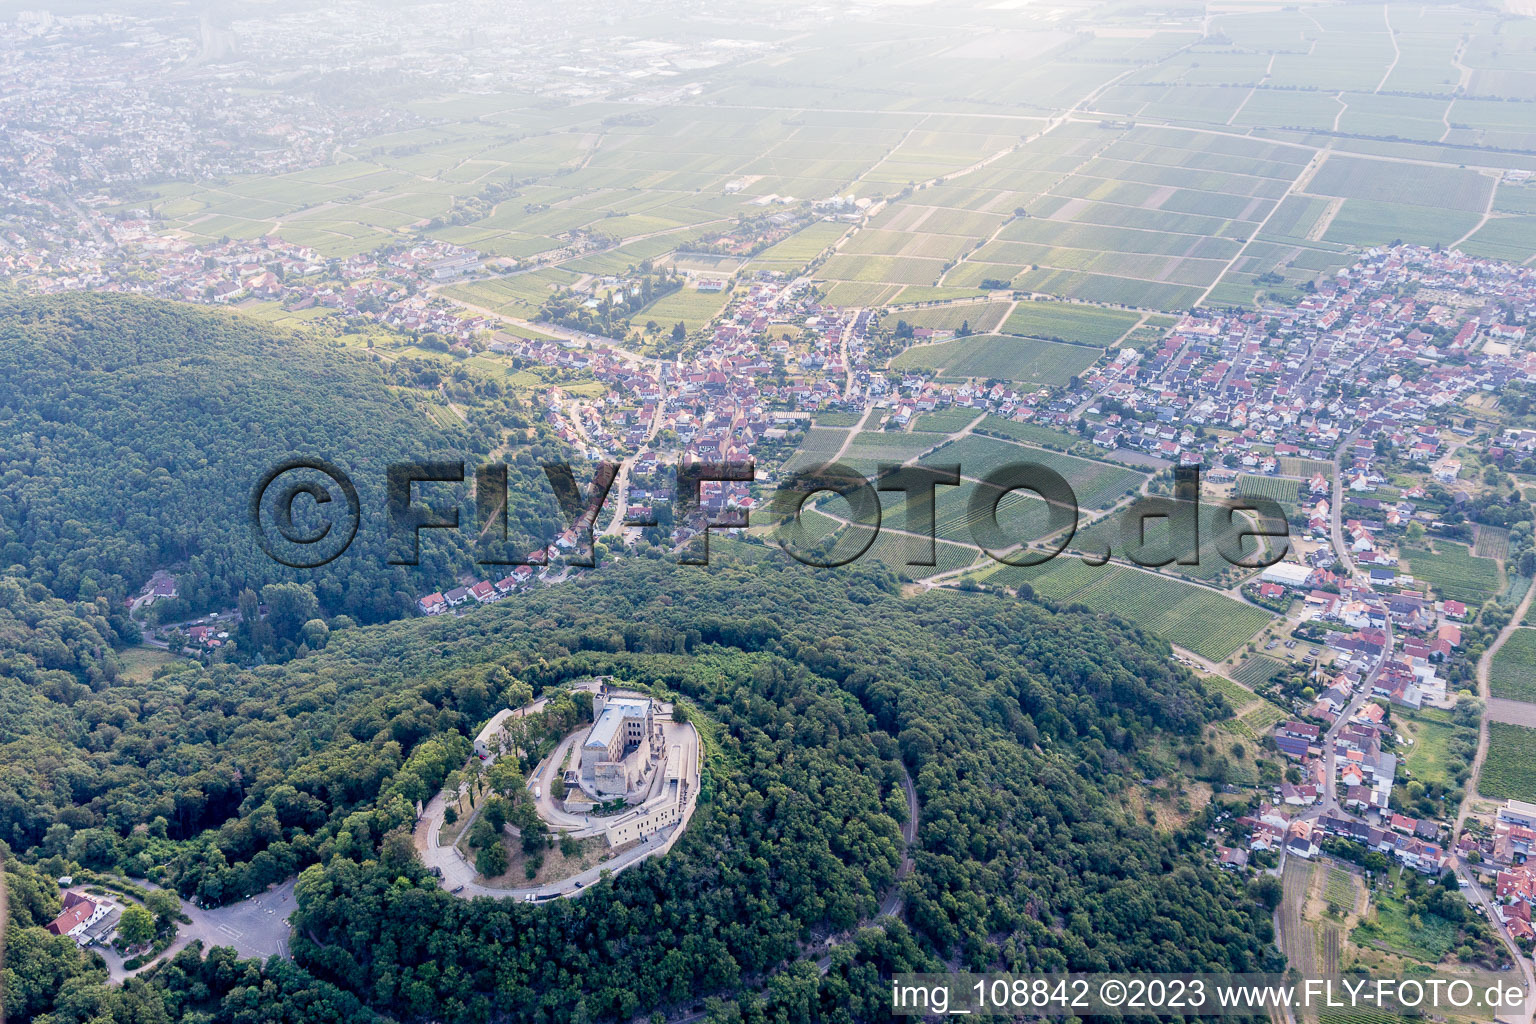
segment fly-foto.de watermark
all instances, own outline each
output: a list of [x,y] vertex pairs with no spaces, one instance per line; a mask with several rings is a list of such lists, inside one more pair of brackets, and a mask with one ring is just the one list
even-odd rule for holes
[[[916,548],[905,564],[934,567],[939,534],[936,512],[940,498],[958,487],[964,496],[963,528],[972,544],[997,561],[1016,566],[1038,566],[1065,553],[1083,525],[1075,490],[1059,472],[1040,463],[1021,461],[990,469],[979,479],[965,476],[960,465],[880,464],[872,479],[836,462],[790,474],[777,485],[766,508],[773,542],[798,562],[821,569],[848,565],[869,551],[885,525],[881,493],[899,504],[899,530]],[[1175,468],[1172,494],[1130,497],[1107,513],[1118,519],[1117,546],[1096,536],[1097,549],[1079,554],[1086,564],[1101,565],[1115,553],[1147,568],[1199,565],[1203,557],[1216,557],[1241,568],[1258,569],[1280,560],[1288,550],[1289,525],[1280,503],[1260,496],[1202,498],[1198,465]],[[476,562],[487,565],[547,565],[548,541],[519,554],[508,530],[509,480],[506,463],[488,463],[469,471],[462,460],[391,463],[385,470],[384,526],[389,565],[418,565],[423,530],[473,530]],[[292,568],[319,568],[343,554],[361,530],[363,505],[350,475],[334,463],[318,458],[294,458],[271,468],[254,484],[249,503],[249,520],[260,546],[273,559]],[[750,528],[749,510],[705,502],[704,487],[754,481],[755,464],[690,461],[677,464],[672,521],[704,542],[679,551],[680,564],[707,565],[709,532]],[[599,461],[585,490],[569,463],[551,462],[542,467],[568,529],[576,536],[565,559],[571,565],[592,566],[594,531],[623,463]],[[841,499],[849,514],[833,521],[847,527],[852,543],[831,545],[804,522],[812,499]],[[455,501],[446,504],[432,491],[473,480],[472,522]],[[1019,493],[1030,499],[1031,527],[1025,531],[1003,511],[1004,500]],[[658,527],[654,504],[617,511],[624,527]]]

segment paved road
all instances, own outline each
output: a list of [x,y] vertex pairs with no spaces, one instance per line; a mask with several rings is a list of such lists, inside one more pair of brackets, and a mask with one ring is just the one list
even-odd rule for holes
[[1335,553],[1346,574],[1352,574],[1354,570],[1353,561],[1348,548],[1343,541],[1341,510],[1344,502],[1342,464],[1343,456],[1351,447],[1358,433],[1357,430],[1345,436],[1341,441],[1334,455],[1333,464],[1334,482],[1331,509],[1331,537]]

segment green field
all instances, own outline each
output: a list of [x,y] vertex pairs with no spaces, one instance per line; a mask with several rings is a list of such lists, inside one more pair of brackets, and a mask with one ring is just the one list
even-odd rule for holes
[[1240,474],[1236,482],[1236,495],[1243,497],[1260,497],[1272,499],[1286,507],[1288,513],[1294,510],[1299,500],[1300,481],[1289,478]]
[[[845,523],[817,509],[802,509],[800,518],[806,534],[795,549],[822,561],[842,561],[853,557],[863,548],[854,560],[858,562],[879,562],[902,579],[913,580],[965,568],[983,557],[977,548],[941,541],[934,543],[934,566],[908,564],[927,557],[927,545],[922,539],[895,532],[905,525],[899,520],[885,524],[871,543],[869,528]],[[786,557],[777,539],[769,536],[768,547]],[[846,504],[834,511],[840,516],[847,513]]]
[[978,427],[979,431],[1046,447],[1069,448],[1081,443],[1083,439],[1051,428],[1016,421],[989,414]]
[[1350,936],[1353,941],[1389,950],[1429,963],[1438,963],[1454,946],[1458,928],[1452,923],[1432,914],[1411,914],[1402,900],[1379,889],[1372,896],[1372,913]]
[[1513,798],[1529,801],[1536,797],[1536,730],[1506,723],[1490,722],[1488,726],[1490,732],[1489,749],[1479,778],[1478,789],[1481,795],[1497,799]]
[[1492,696],[1536,703],[1536,628],[1522,627],[1515,630],[1496,653],[1492,662],[1489,679]]
[[1471,553],[1476,557],[1497,559],[1502,562],[1508,558],[1510,551],[1509,530],[1480,524],[1477,526],[1476,541]]
[[1142,474],[1121,466],[1087,460],[1050,451],[972,434],[957,441],[947,444],[922,461],[935,464],[959,464],[962,475],[972,479],[981,479],[1002,466],[1028,462],[1045,466],[1060,474],[1072,488],[1082,508],[1106,508],[1138,486],[1144,478]]
[[1024,384],[1041,385],[1061,385],[1090,366],[1101,353],[1097,349],[1005,335],[982,335],[908,348],[891,362],[896,369],[925,370],[956,378],[1002,379]]
[[1450,742],[1458,735],[1466,736],[1475,747],[1476,736],[1474,731],[1422,715],[1402,718],[1399,728],[1413,739],[1413,744],[1405,749],[1399,746],[1399,755],[1414,779],[1429,785],[1439,785],[1449,788],[1456,784],[1455,771],[1466,764],[1466,758],[1453,758],[1450,752]]
[[843,429],[812,427],[806,434],[796,452],[785,464],[782,471],[788,473],[823,464],[831,459],[843,444],[849,432]]
[[1251,689],[1255,689],[1266,684],[1282,672],[1285,666],[1281,661],[1262,655],[1256,655],[1244,661],[1233,673],[1233,678]]
[[1225,660],[1274,618],[1261,609],[1235,601],[1209,589],[1158,574],[1114,565],[1088,567],[1075,558],[1063,556],[1036,567],[1000,566],[980,578],[985,582],[1014,588],[1027,583],[1038,594],[1066,604],[1083,604],[1096,611],[1111,612],[1133,621],[1152,634],[1213,661]]
[[1356,892],[1352,875],[1347,871],[1338,867],[1330,867],[1325,885],[1324,897],[1331,909],[1340,914],[1351,912],[1355,904]]
[[[1173,531],[1166,516],[1140,519],[1134,504],[1081,529],[1073,541],[1073,547],[1100,557],[1106,551],[1124,560],[1134,552],[1143,564],[1167,558],[1176,559],[1162,567],[1163,571],[1198,580],[1229,585],[1255,571],[1232,563],[1222,553],[1223,548],[1234,554],[1238,546],[1238,534],[1246,528],[1244,516],[1233,522],[1225,506],[1204,501],[1198,507],[1198,544],[1192,553],[1185,535]],[[1245,559],[1257,553],[1258,540],[1243,538],[1241,550]],[[1194,554],[1198,562],[1190,565],[1178,564],[1177,560]],[[1126,530],[1131,532],[1131,540],[1126,540]]]
[[1112,345],[1140,319],[1136,314],[1081,305],[1037,301],[1020,303],[1003,323],[1002,330],[1006,333],[1093,346],[1102,348]]
[[1478,606],[1502,590],[1502,579],[1497,563],[1490,559],[1473,557],[1465,544],[1437,539],[1433,553],[1425,548],[1401,547],[1399,553],[1401,558],[1407,562],[1411,574],[1432,584],[1440,597]]
[[638,328],[653,320],[664,327],[682,321],[690,332],[699,329],[721,313],[730,297],[728,289],[713,293],[699,291],[691,286],[686,286],[663,296],[637,312],[631,319],[631,326]]
[[947,433],[963,429],[980,416],[980,410],[957,407],[937,410],[933,412],[918,414],[913,423],[913,430]]
[[997,331],[1009,309],[1009,304],[1002,302],[983,302],[954,304],[925,308],[897,310],[887,314],[883,321],[883,325],[892,327],[899,321],[904,321],[912,327],[956,331],[966,328],[974,334]]
[[1335,154],[1330,156],[1314,176],[1306,189],[1312,194],[1385,203],[1404,204],[1480,213],[1485,209],[1493,186],[1493,179],[1470,170],[1386,161]]

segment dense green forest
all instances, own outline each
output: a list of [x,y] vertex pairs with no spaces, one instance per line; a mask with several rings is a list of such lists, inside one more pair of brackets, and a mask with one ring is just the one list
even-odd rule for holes
[[[313,587],[323,614],[374,623],[408,613],[417,594],[446,586],[473,563],[468,537],[432,532],[416,569],[387,566],[384,492],[387,463],[423,459],[466,460],[466,474],[495,454],[509,463],[509,520],[515,536],[551,538],[564,526],[539,464],[562,451],[532,406],[490,380],[469,386],[415,360],[396,367],[334,341],[296,335],[232,313],[122,296],[72,294],[0,301],[0,532],[0,570],[43,584],[64,600],[124,599],[162,567],[177,575],[181,598],[154,609],[164,616],[234,606],[240,591],[290,579]],[[254,485],[270,467],[295,456],[323,457],[347,470],[361,495],[362,525],[348,553],[318,571],[288,571],[261,552],[249,523],[248,504]],[[438,427],[422,408],[452,387],[456,401],[473,401],[475,415],[459,427]],[[421,499],[441,503],[458,498],[467,528],[474,519],[467,486],[430,492]]]
[[[244,966],[188,954],[118,992],[103,988],[100,971],[58,943],[49,955],[7,959],[9,999],[43,1021],[367,1019],[367,1011],[407,1022],[618,1020],[708,998],[712,1021],[846,1021],[884,1018],[890,972],[911,968],[1258,970],[1277,966],[1269,909],[1200,849],[1199,815],[1187,831],[1163,833],[1125,809],[1129,780],[1170,774],[1224,704],[1168,659],[1166,646],[1117,619],[989,595],[940,592],[904,599],[893,576],[873,565],[824,574],[775,560],[738,561],[723,547],[707,570],[641,558],[456,619],[419,619],[334,632],[325,649],[280,666],[187,668],[139,683],[81,666],[75,689],[32,689],[5,717],[0,757],[0,835],[9,848],[13,894],[32,864],[46,877],[81,866],[151,877],[210,902],[227,901],[300,871],[293,961]],[[541,906],[456,898],[440,890],[410,854],[413,811],[467,755],[468,738],[509,692],[545,691],[597,671],[678,699],[704,728],[708,758],[699,814],[675,849],[569,899]],[[903,769],[914,777],[922,808],[913,872],[901,883],[905,921],[871,918],[902,857]],[[806,940],[873,920],[820,974]],[[0,594],[16,618],[67,611],[15,583]],[[11,946],[44,943],[20,918],[11,925]]]

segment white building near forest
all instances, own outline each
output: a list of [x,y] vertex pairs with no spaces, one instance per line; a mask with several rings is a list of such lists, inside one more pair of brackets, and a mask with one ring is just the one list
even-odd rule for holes
[[582,782],[590,786],[596,795],[607,798],[628,796],[646,780],[654,761],[654,741],[658,728],[655,720],[653,700],[642,696],[610,696],[605,686],[593,695],[594,723],[582,744],[580,766]]

